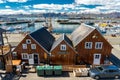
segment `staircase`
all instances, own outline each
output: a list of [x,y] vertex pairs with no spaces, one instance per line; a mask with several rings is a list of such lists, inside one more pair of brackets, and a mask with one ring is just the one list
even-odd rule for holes
[[115,65],[119,67],[120,67],[120,59],[113,54],[111,54],[109,58],[110,61]]

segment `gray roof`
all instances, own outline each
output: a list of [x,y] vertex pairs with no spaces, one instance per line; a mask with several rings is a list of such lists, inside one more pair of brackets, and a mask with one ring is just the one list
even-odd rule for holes
[[86,37],[93,31],[95,30],[95,28],[91,26],[84,24],[82,24],[72,32],[71,37],[72,42],[73,40],[73,45],[76,46],[78,44]]
[[34,32],[29,35],[36,40],[43,48],[49,52],[55,40],[55,39],[50,32],[48,32],[44,27],[42,28],[41,28]]
[[58,44],[59,46],[60,42],[64,41],[63,40],[69,44],[71,46],[73,46],[72,41],[64,34],[58,38],[54,43],[51,49],[51,52]]

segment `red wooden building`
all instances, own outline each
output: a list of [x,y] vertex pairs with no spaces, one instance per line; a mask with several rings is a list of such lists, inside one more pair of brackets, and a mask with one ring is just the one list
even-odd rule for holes
[[76,60],[75,61],[76,57],[75,59],[76,52],[73,47],[72,41],[64,34],[56,40],[53,45],[51,49],[51,53],[50,62],[51,64],[66,65],[74,65]]
[[38,31],[32,32],[33,33],[27,35],[18,45],[13,51],[13,53],[12,51],[13,57],[12,55],[13,59],[19,59],[26,62],[30,64],[39,64],[41,62],[46,62],[48,58],[49,54],[49,52],[55,40],[55,39],[45,28],[41,28],[37,30]]
[[96,28],[88,25],[82,24],[81,23],[80,28],[79,26],[76,30],[75,29],[71,35],[71,39],[75,48],[75,49],[77,52],[78,53],[77,58],[78,63],[83,62],[81,63],[93,64],[97,65],[102,64],[104,63],[106,58],[109,57],[110,53],[111,55],[112,46],[110,44],[102,35]]

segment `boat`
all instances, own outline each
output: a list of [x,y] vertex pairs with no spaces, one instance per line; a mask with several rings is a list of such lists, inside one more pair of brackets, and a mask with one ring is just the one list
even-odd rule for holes
[[37,22],[45,22],[44,18],[42,21],[42,19],[38,19],[34,21]]
[[61,19],[57,20],[57,22],[68,22],[70,20],[66,19]]
[[80,22],[74,21],[69,21],[65,22],[59,22],[59,24],[82,24]]
[[11,32],[15,31],[15,28],[11,27],[8,27],[6,30],[6,31]]
[[34,25],[34,22],[30,22],[29,24],[28,22],[28,27],[34,27],[35,23]]

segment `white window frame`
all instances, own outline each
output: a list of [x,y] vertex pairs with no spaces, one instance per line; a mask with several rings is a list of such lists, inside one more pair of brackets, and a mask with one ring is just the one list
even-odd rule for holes
[[96,54],[95,57],[95,59],[98,59],[102,56],[100,54]]
[[36,49],[36,44],[31,44],[31,49]]
[[12,56],[17,56],[17,52],[12,52]]
[[27,49],[27,44],[22,44],[22,48],[24,49]]
[[31,39],[26,39],[26,44],[31,44]]
[[[95,45],[95,49],[102,49],[103,43],[104,42],[96,42]],[[101,47],[100,45],[101,43]]]
[[28,53],[22,53],[22,59],[29,59]]
[[[85,42],[85,48],[88,49],[92,49],[92,44],[94,43],[90,42]],[[86,46],[89,45],[91,46]]]
[[66,44],[61,44],[60,46],[60,50],[65,51],[66,51]]

